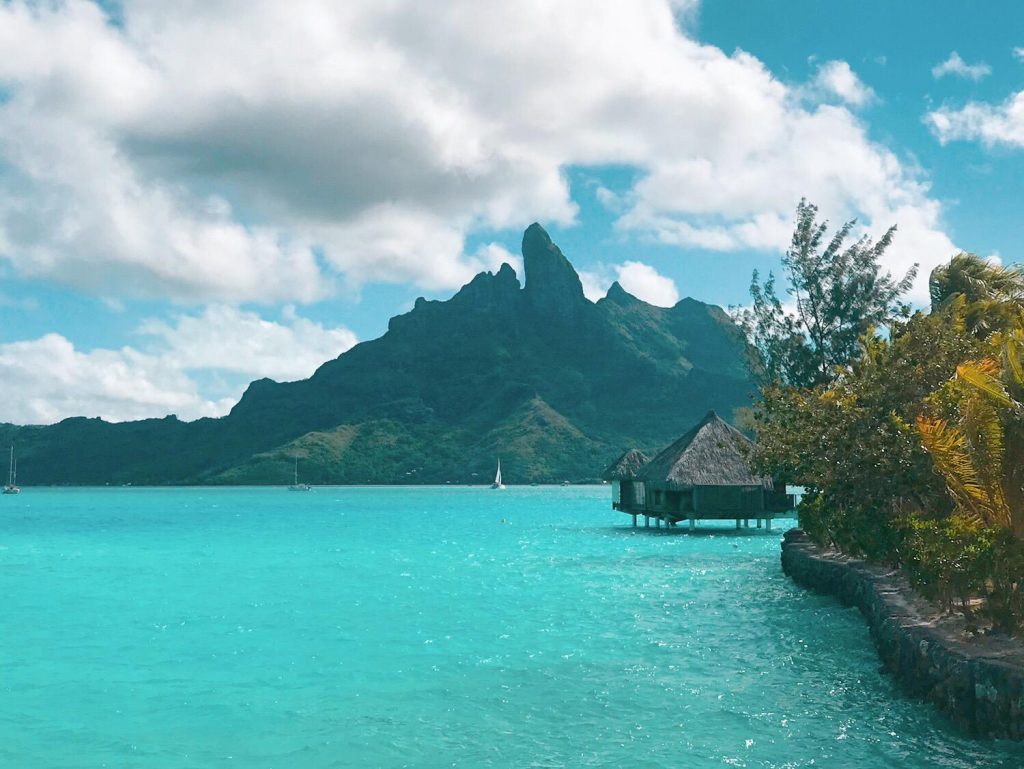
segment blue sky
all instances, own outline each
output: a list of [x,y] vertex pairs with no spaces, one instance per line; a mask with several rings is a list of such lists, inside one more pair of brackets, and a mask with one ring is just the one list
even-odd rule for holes
[[309,1],[289,9],[270,0],[189,4],[6,1],[0,7],[0,174],[0,421],[46,423],[74,414],[121,419],[177,413],[184,418],[225,413],[251,378],[302,378],[356,341],[375,337],[418,296],[446,298],[477,271],[516,260],[522,228],[541,220],[577,267],[592,298],[617,279],[643,298],[666,305],[686,295],[725,306],[744,303],[752,269],[777,269],[795,204],[805,194],[835,223],[856,216],[869,234],[900,225],[887,267],[897,272],[922,264],[913,298],[923,302],[926,272],[960,248],[1014,262],[1024,229],[1019,212],[1024,160],[1024,40],[1024,8],[1016,3],[635,0],[571,0],[549,5],[446,0],[437,4]]

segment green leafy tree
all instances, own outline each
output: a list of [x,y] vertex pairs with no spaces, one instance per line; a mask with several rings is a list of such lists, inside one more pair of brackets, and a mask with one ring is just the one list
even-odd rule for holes
[[914,423],[925,408],[925,399],[951,377],[960,363],[983,350],[983,343],[965,329],[962,300],[939,313],[927,315],[920,313],[894,325],[888,338],[864,336],[860,356],[831,384],[805,388],[774,386],[764,388],[756,411],[757,447],[753,458],[761,471],[809,488],[808,503],[801,510],[801,523],[817,541],[880,560],[899,562],[904,532],[899,520],[914,514],[945,515],[952,509],[943,481],[934,473],[931,459],[922,445]]
[[752,369],[764,382],[806,387],[829,382],[859,353],[859,339],[872,328],[888,325],[893,319],[910,315],[908,306],[899,301],[916,276],[916,265],[899,281],[881,270],[880,260],[893,238],[897,227],[893,226],[876,242],[866,236],[847,244],[856,221],[845,222],[826,243],[828,221],[817,222],[818,207],[802,199],[798,205],[792,242],[783,259],[792,311],[779,299],[773,274],[762,284],[756,270],[751,285],[752,307],[735,315],[750,341],[754,357]]

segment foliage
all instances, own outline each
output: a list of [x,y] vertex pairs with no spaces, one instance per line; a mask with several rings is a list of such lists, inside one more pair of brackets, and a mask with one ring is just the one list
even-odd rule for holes
[[911,581],[925,596],[939,601],[949,609],[956,603],[965,614],[971,614],[971,599],[983,594],[987,586],[995,541],[992,530],[978,525],[976,521],[955,515],[948,518],[927,520],[912,518],[906,521],[906,555],[903,565]]
[[900,281],[881,271],[880,259],[892,241],[896,228],[892,227],[875,243],[866,235],[843,248],[856,222],[848,221],[825,244],[828,222],[817,222],[818,208],[802,199],[797,208],[796,225],[791,244],[783,259],[789,294],[795,306],[790,313],[776,292],[775,277],[771,273],[762,286],[756,270],[751,283],[752,308],[735,314],[751,343],[755,357],[751,370],[767,384],[776,383],[798,387],[807,387],[829,382],[857,355],[860,338],[872,328],[889,324],[897,317],[906,317],[909,308],[898,300],[909,288],[916,274],[916,264]]
[[992,333],[1010,328],[1014,321],[1018,308],[1024,301],[1024,270],[1018,266],[1003,266],[991,263],[973,254],[963,252],[953,257],[949,263],[935,268],[928,279],[932,309],[937,310],[960,296],[970,309],[966,322],[971,332],[983,338]]
[[1024,626],[1024,543],[1007,529],[987,527],[958,514],[945,519],[935,520],[908,519],[907,524],[907,555],[902,564],[913,584],[925,595],[951,608],[955,605],[970,619],[976,612],[988,619],[996,629],[1011,633]]
[[947,512],[951,507],[945,489],[919,439],[914,424],[924,408],[925,398],[951,376],[960,362],[978,351],[980,342],[964,329],[962,303],[953,304],[944,312],[927,315],[919,313],[895,327],[889,339],[864,338],[860,359],[830,386],[820,385],[814,388],[766,387],[756,413],[758,444],[754,459],[761,471],[811,488],[815,507],[800,512],[805,528],[813,520],[811,535],[820,542],[837,545],[850,552],[890,562],[898,562],[901,540],[895,521],[915,511]]
[[[755,321],[760,311],[772,333],[751,337],[765,359],[763,370],[783,373],[765,386],[753,419],[759,442],[753,460],[761,471],[808,488],[800,509],[801,524],[815,542],[903,568],[921,593],[963,613],[973,622],[985,621],[998,630],[1013,632],[1024,626],[1024,279],[1020,270],[996,266],[965,253],[931,273],[932,311],[903,318],[890,311],[887,336],[876,335],[870,326],[861,330],[857,349],[839,362],[845,343],[841,338],[818,356],[814,376],[800,375],[798,354],[780,343],[803,332],[807,348],[820,352],[807,326],[785,325],[772,281],[752,287]],[[794,241],[810,243],[812,254],[824,230],[802,211]],[[841,306],[845,266],[822,258],[814,267],[837,273],[822,283],[836,288]],[[820,362],[827,358],[835,362],[828,377]],[[888,296],[889,307],[896,307],[896,295]],[[887,284],[895,290],[906,284]]]
[[936,469],[945,481],[959,513],[985,526],[1010,529],[1017,537],[1024,537],[1024,387],[1024,327],[992,337],[1000,356],[962,362],[957,368],[955,377],[930,399],[933,405],[946,413],[938,416],[925,414],[918,417],[918,428],[924,446],[932,456]]

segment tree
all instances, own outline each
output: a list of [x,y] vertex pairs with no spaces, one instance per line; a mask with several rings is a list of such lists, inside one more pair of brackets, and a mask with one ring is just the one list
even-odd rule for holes
[[961,514],[987,527],[1010,530],[1017,539],[1024,539],[1024,328],[1018,328],[1000,339],[999,356],[965,362],[957,367],[956,376],[930,400],[942,416],[922,415],[917,420],[922,443],[933,459],[936,469],[946,482],[949,492]]
[[899,521],[910,514],[945,515],[952,509],[944,483],[936,474],[914,426],[918,416],[924,411],[926,398],[950,379],[960,363],[982,353],[986,346],[964,328],[962,299],[934,314],[915,313],[909,320],[895,323],[888,337],[864,336],[860,356],[831,383],[808,388],[766,386],[756,407],[757,446],[753,457],[759,471],[807,487],[815,504],[801,508],[801,523],[818,543],[836,545],[845,551],[885,561],[898,562],[901,534]]
[[929,278],[929,292],[933,311],[943,308],[958,297],[963,297],[969,310],[966,319],[968,328],[977,336],[984,338],[993,333],[1010,328],[1016,319],[1016,310],[1024,301],[1024,270],[1018,266],[1007,267],[989,262],[972,253],[962,252],[952,258],[948,264],[935,267]]
[[1014,633],[1024,622],[1024,319],[1017,305],[1018,327],[992,336],[993,355],[959,365],[955,377],[929,399],[929,405],[941,415],[922,415],[917,419],[921,441],[933,459],[936,470],[946,484],[958,518],[975,527],[985,542],[981,586],[986,595],[986,611],[997,629]]
[[794,302],[792,310],[786,308],[776,292],[774,275],[770,274],[762,286],[756,270],[751,283],[752,308],[737,313],[736,318],[747,335],[753,351],[752,371],[766,384],[776,383],[801,387],[808,387],[832,381],[860,352],[859,340],[874,327],[887,326],[893,319],[909,316],[909,308],[898,300],[910,287],[916,274],[916,264],[898,282],[888,273],[881,273],[880,259],[891,243],[896,230],[894,225],[875,243],[866,235],[843,248],[856,222],[846,222],[825,245],[828,221],[817,222],[818,207],[802,199],[797,207],[796,222],[791,245],[782,260],[789,286],[787,292]]

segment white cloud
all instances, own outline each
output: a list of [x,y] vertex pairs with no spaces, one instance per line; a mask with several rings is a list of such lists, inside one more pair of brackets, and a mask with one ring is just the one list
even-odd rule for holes
[[47,424],[74,415],[98,416],[117,421],[178,412],[187,417],[212,416],[225,414],[231,403],[216,403],[201,398],[194,382],[184,372],[157,356],[146,355],[134,349],[78,351],[66,337],[52,333],[39,338],[0,345],[0,372],[5,384],[5,396],[0,406],[0,420],[22,424]]
[[981,102],[971,102],[958,109],[945,107],[927,114],[925,120],[941,143],[957,140],[978,140],[987,146],[1004,145],[1015,147],[1024,147],[1024,91],[1019,91],[1000,104],[993,105]]
[[618,265],[600,265],[596,271],[580,271],[580,276],[585,296],[593,302],[605,296],[612,282],[617,280],[624,290],[642,300],[656,306],[671,307],[679,301],[679,292],[673,280],[661,274],[653,267],[645,263],[630,260]]
[[614,279],[610,276],[610,272],[606,269],[602,268],[598,270],[578,270],[578,274],[580,279],[585,297],[591,301],[595,302],[604,297],[607,291]]
[[329,328],[298,315],[293,307],[285,306],[281,322],[267,321],[255,313],[224,305],[213,305],[205,308],[200,315],[179,314],[170,322],[149,319],[140,325],[139,333],[157,341],[162,355],[183,370],[219,370],[243,374],[252,378],[267,377],[279,380],[293,380],[308,377],[324,362],[336,357],[356,343],[356,336],[344,327]]
[[876,96],[874,90],[862,82],[846,61],[828,61],[820,66],[813,81],[813,86],[818,90],[826,94],[832,94],[853,107],[861,107],[875,100]]
[[1013,57],[1019,61],[1024,62],[1024,47],[1014,47],[1012,50]]
[[671,307],[679,301],[679,293],[673,280],[659,273],[652,266],[636,261],[628,261],[615,268],[618,276],[619,283],[626,291],[651,304],[664,307]]
[[287,307],[280,322],[267,321],[252,313],[225,306],[210,306],[199,315],[179,315],[170,323],[155,320],[144,322],[138,331],[148,340],[142,349],[127,346],[119,349],[78,350],[67,338],[53,332],[42,337],[0,345],[0,378],[4,383],[4,398],[0,400],[0,421],[28,424],[47,424],[75,415],[98,416],[115,422],[174,413],[183,419],[224,415],[237,401],[245,384],[237,384],[228,397],[211,399],[203,395],[195,374],[235,373],[250,378],[268,376],[280,379],[294,379],[309,376],[319,365],[355,344],[355,335],[343,328],[327,328],[297,315],[293,309]]
[[953,51],[946,60],[934,66],[931,71],[934,78],[938,79],[947,75],[951,75],[975,81],[979,81],[991,73],[991,68],[986,62],[979,62],[975,64],[967,64],[957,52]]
[[[9,96],[0,111],[0,209],[0,250],[22,274],[58,280],[100,294],[156,294],[194,301],[308,301],[332,292],[334,282],[355,287],[367,281],[411,282],[433,289],[457,286],[488,263],[487,254],[466,254],[466,237],[482,230],[522,227],[535,220],[568,224],[577,216],[565,173],[569,166],[629,165],[639,168],[641,181],[623,197],[622,229],[681,245],[720,249],[785,247],[796,200],[805,195],[835,219],[855,216],[875,231],[891,223],[899,210],[912,212],[896,243],[930,241],[940,252],[913,254],[926,265],[946,260],[953,249],[923,181],[886,148],[868,140],[866,127],[844,106],[821,104],[774,77],[755,56],[700,44],[678,20],[693,17],[695,3],[664,0],[563,0],[555,9],[542,3],[325,0],[180,3],[123,0],[123,24],[110,24],[95,4],[82,0],[40,5],[15,0],[0,5],[0,86]],[[830,62],[818,72],[830,100],[861,106],[870,93],[844,62]]]

